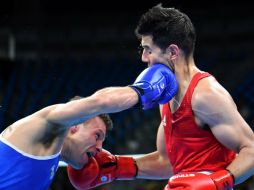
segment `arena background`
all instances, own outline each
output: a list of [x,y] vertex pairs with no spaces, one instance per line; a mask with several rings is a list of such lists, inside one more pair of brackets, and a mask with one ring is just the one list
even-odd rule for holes
[[[108,86],[123,86],[132,83],[136,77],[147,65],[141,63],[138,48],[139,43],[134,34],[134,29],[141,14],[154,5],[160,2],[165,6],[170,6],[178,8],[188,14],[196,28],[198,36],[195,55],[196,63],[200,68],[213,74],[233,96],[240,112],[252,128],[254,127],[254,116],[253,112],[254,98],[253,76],[254,64],[254,15],[252,6],[243,1],[237,3],[218,1],[204,1],[200,3],[193,1],[176,0],[168,1],[151,1],[143,2],[121,1],[117,2],[103,1],[84,2],[78,1],[28,0],[23,1],[11,0],[0,3],[0,123],[1,131],[13,122],[36,111],[41,108],[51,104],[65,102],[75,95],[88,96],[98,89]],[[114,122],[114,130],[109,134],[103,147],[115,154],[141,154],[150,152],[155,150],[155,143],[156,133],[160,120],[158,108],[146,111],[131,109],[115,114],[111,114]],[[117,190],[121,188],[127,190],[162,190],[167,181],[137,180],[133,181],[118,181],[95,189],[105,189]],[[68,180],[65,168],[61,166],[49,190],[73,190]],[[238,190],[254,190],[254,180],[251,178],[234,189]]]

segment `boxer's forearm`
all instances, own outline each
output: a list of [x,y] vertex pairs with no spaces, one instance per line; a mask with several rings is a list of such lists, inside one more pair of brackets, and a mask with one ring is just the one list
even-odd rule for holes
[[138,158],[136,158],[137,168],[138,166],[138,173],[137,178],[146,179],[167,179],[173,175],[173,172],[171,166],[167,157],[165,157],[161,156],[156,150],[156,152],[150,153]]
[[138,103],[139,99],[137,94],[132,88],[128,87],[109,87],[98,91],[91,97],[98,101],[98,107],[95,112],[107,113],[118,112],[129,108],[133,106]]
[[226,168],[231,171],[231,172],[234,176],[235,180],[235,184],[237,184],[241,183],[247,179],[254,174],[254,148],[250,148],[254,145],[250,144],[249,147],[247,145],[244,149],[243,147],[234,161]]
[[81,123],[93,117],[103,113],[112,113],[121,111],[129,108],[133,106],[138,103],[138,96],[136,92],[132,88],[128,87],[108,87],[110,88],[105,88],[98,91],[92,95],[78,100],[71,101],[65,104],[60,104],[49,107],[47,112],[43,111],[44,115],[47,113],[47,120],[53,123],[61,124],[61,126],[65,126],[69,127],[76,124]]

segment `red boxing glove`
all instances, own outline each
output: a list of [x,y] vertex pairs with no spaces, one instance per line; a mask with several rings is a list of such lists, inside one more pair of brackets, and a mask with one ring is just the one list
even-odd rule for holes
[[109,151],[103,150],[98,153],[93,157],[90,158],[89,161],[82,169],[78,170],[75,169],[70,166],[67,167],[67,170],[70,181],[75,188],[79,190],[84,190],[89,189],[108,183],[112,182],[114,180],[130,180],[135,178],[137,174],[137,167],[135,161],[132,157],[118,156],[112,155]]
[[170,178],[168,184],[164,189],[165,190],[176,190],[174,189],[181,190],[232,190],[234,183],[234,179],[232,175],[229,171],[225,170],[221,170],[209,175],[208,175],[201,173],[189,173],[191,172],[177,174]]

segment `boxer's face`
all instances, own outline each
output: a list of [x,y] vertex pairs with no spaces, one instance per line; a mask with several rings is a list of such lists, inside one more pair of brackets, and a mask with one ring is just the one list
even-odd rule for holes
[[164,53],[158,46],[153,43],[152,37],[148,35],[149,36],[142,36],[141,43],[141,47],[143,48],[142,53],[142,58],[141,56],[142,61],[148,64],[149,67],[155,63],[161,63],[167,65],[168,61],[167,60],[168,56],[165,51]]
[[105,138],[106,130],[106,126],[102,119],[98,117],[96,117],[89,120],[84,123],[74,127],[68,135],[67,138],[72,139],[68,142],[70,143],[64,143],[68,145],[67,151],[68,149],[67,158],[67,162],[73,166],[74,168],[79,169],[81,168],[87,163],[90,156],[94,156],[96,153],[102,149],[102,144]]
[[144,35],[146,36],[142,36],[141,41],[141,47],[143,48],[142,53],[142,58],[141,56],[142,61],[148,64],[148,67],[154,64],[159,63],[163,64],[169,67],[174,72],[175,65],[178,61],[180,57],[181,53],[181,51],[177,45],[173,44],[169,44],[169,45],[166,49],[162,49],[153,42],[152,36],[148,35]]

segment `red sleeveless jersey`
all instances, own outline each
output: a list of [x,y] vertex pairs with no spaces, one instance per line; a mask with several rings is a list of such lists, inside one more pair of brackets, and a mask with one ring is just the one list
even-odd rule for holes
[[225,169],[232,161],[235,158],[236,154],[235,152],[230,150],[217,141],[210,129],[202,129],[196,124],[193,111],[191,105],[191,101],[193,92],[197,84],[201,79],[212,75],[208,73],[197,73],[192,79],[185,95],[179,108],[172,114],[170,108],[168,104],[163,105],[162,116],[162,120],[164,127],[165,140],[167,153],[170,161],[173,167],[174,173],[184,172],[205,171],[216,171],[221,169]]

